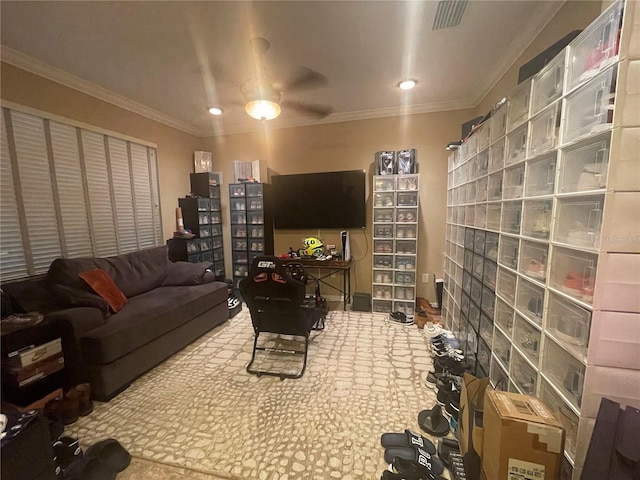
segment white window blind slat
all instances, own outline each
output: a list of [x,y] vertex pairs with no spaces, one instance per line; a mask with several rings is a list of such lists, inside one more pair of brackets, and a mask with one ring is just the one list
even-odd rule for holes
[[43,119],[29,114],[11,111],[19,175],[22,192],[22,202],[24,206],[35,274],[45,273],[53,260],[62,254],[50,174]]
[[82,129],[81,135],[90,203],[90,213],[92,221],[95,252],[96,256],[109,256],[118,254],[117,240],[115,230],[115,223],[111,199],[109,175],[107,170],[106,155],[103,135],[87,131]]
[[23,277],[28,275],[19,219],[16,195],[13,179],[7,132],[3,114],[0,113],[1,140],[0,151],[0,275],[3,280]]
[[136,229],[136,225],[134,213],[130,171],[127,149],[127,142],[123,140],[110,137],[108,139],[110,161],[114,196],[116,208],[116,215],[118,226],[117,231],[121,253],[125,253],[139,250]]
[[51,121],[50,126],[51,141],[62,222],[66,248],[66,257],[92,256],[91,238],[87,214],[76,128]]
[[154,228],[153,209],[153,202],[151,188],[151,179],[149,173],[149,165],[146,146],[130,143],[135,200],[135,205],[137,224],[136,226],[138,233],[141,248],[146,248],[156,245]]

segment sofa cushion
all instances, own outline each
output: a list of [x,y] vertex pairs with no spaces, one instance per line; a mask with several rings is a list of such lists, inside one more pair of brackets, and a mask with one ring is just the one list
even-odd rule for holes
[[117,256],[102,258],[75,258],[71,259],[59,258],[52,262],[47,275],[49,281],[92,292],[90,288],[79,276],[80,272],[92,270],[98,268],[104,270],[110,276],[121,291],[128,298],[147,292],[161,285],[166,276],[169,262],[168,257],[168,247],[166,246],[155,247]]
[[127,303],[127,298],[117,286],[112,279],[104,270],[97,269],[85,272],[80,272],[79,275],[93,290],[109,304],[113,312],[117,312],[121,310],[123,306]]
[[10,297],[13,311],[17,313],[38,312],[45,314],[61,309],[64,305],[57,296],[56,292],[52,292],[44,275],[10,282],[2,284],[2,290]]
[[167,274],[161,286],[179,286],[198,285],[215,281],[215,276],[211,270],[211,262],[192,263],[183,261],[168,264],[168,270]]
[[121,311],[111,316],[103,326],[85,334],[79,340],[85,362],[93,364],[107,364],[129,353],[185,323],[199,315],[227,300],[227,284],[220,282],[213,282],[207,284],[192,286],[174,286],[160,287],[129,299]]

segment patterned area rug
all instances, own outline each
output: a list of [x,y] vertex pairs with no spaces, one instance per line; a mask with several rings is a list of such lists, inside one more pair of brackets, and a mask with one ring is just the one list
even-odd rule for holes
[[407,327],[387,323],[386,315],[351,312],[330,312],[324,331],[312,332],[307,369],[302,379],[281,381],[278,377],[248,375],[244,369],[251,357],[253,334],[247,308],[223,326],[213,330],[136,381],[124,392],[108,403],[96,403],[94,412],[67,428],[66,434],[79,438],[83,447],[108,437],[117,438],[133,456],[229,478],[246,480],[337,479],[378,479],[385,466],[380,439],[381,433],[403,431],[406,427],[419,432],[417,417],[420,410],[432,407],[435,402],[434,392],[424,386],[423,381],[432,364],[421,331],[414,326]]

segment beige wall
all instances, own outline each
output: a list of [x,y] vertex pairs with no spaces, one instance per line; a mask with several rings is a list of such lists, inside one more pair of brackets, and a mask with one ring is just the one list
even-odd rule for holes
[[[446,206],[447,153],[444,148],[448,142],[460,136],[460,124],[472,117],[470,110],[413,115],[265,131],[258,133],[231,135],[206,139],[204,149],[214,152],[214,169],[222,171],[226,184],[233,178],[233,160],[247,161],[259,159],[271,174],[286,174],[365,169],[368,175],[367,196],[367,226],[364,231],[350,230],[352,254],[356,261],[352,281],[352,291],[370,293],[372,268],[371,187],[375,151],[417,148],[420,179],[420,210],[418,280],[423,272],[441,275]],[[275,254],[286,253],[290,246],[296,249],[302,246],[302,241],[306,236],[318,235],[327,243],[339,244],[339,230],[287,231],[277,230],[275,236]],[[418,283],[418,294],[435,300],[433,292],[428,291],[426,284]],[[309,207],[313,208],[312,199],[307,199]],[[227,233],[225,245],[230,245]]]
[[87,124],[93,126],[156,144],[158,153],[159,181],[164,238],[169,238],[175,228],[175,211],[178,196],[184,196],[189,190],[189,174],[193,169],[193,151],[199,149],[202,139],[167,126],[95,98],[2,62],[1,69],[1,87],[0,95],[3,101],[8,101]]

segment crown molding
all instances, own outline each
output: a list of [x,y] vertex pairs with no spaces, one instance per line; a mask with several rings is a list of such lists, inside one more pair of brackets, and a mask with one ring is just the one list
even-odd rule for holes
[[157,111],[144,105],[85,80],[68,73],[56,67],[50,65],[4,45],[1,45],[1,60],[9,64],[86,94],[106,102],[176,129],[197,136],[202,136],[203,132],[194,126]]

